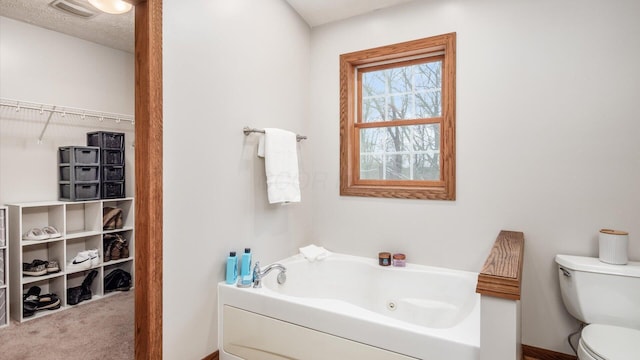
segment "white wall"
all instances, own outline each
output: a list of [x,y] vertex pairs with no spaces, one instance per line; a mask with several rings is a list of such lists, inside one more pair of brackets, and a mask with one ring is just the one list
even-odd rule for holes
[[[255,259],[265,264],[290,255],[302,244],[309,229],[311,193],[307,187],[302,190],[302,203],[286,206],[270,206],[267,202],[263,160],[256,157],[257,135],[244,136],[242,128],[246,125],[258,128],[271,127],[286,128],[301,134],[307,134],[308,100],[309,28],[282,0],[191,0],[187,1],[165,1],[163,5],[164,176],[163,305],[163,354],[166,359],[199,359],[217,350],[216,284],[224,277],[224,263],[229,251],[251,247]],[[312,140],[299,144],[301,172],[310,172],[308,150]]]
[[[640,140],[640,108],[636,105],[640,92],[640,21],[640,2],[630,0],[611,2],[599,0],[578,1],[436,0],[413,3],[312,29],[309,131],[313,168],[313,203],[311,240],[335,251],[372,257],[382,250],[404,252],[410,262],[478,271],[501,228],[525,232],[524,288],[522,293],[523,343],[567,353],[571,351],[564,338],[578,326],[562,306],[553,258],[558,253],[597,256],[597,231],[604,227],[631,231],[630,257],[640,261]],[[439,34],[457,31],[457,200],[450,202],[342,197],[338,196],[339,160],[339,54]]]
[[[0,17],[0,97],[9,99],[132,115],[134,111],[134,60],[132,54],[99,45],[4,17]],[[57,150],[59,146],[76,145],[86,145],[86,133],[92,131],[114,131],[125,132],[126,146],[126,167],[127,195],[133,196],[134,182],[134,172],[133,125],[108,121],[86,120],[71,116],[54,116],[43,137],[41,145],[37,143],[47,118],[47,114],[40,115],[38,111],[22,110],[18,112],[3,106],[0,110],[0,203],[54,200],[58,198],[58,182]]]

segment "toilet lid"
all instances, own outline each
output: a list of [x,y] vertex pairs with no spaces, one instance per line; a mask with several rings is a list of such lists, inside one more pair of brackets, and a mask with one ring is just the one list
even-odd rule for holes
[[640,330],[615,326],[598,324],[592,324],[585,327],[581,334],[581,339],[583,343],[591,352],[600,357],[607,360],[638,360],[640,351],[639,345],[640,343]]

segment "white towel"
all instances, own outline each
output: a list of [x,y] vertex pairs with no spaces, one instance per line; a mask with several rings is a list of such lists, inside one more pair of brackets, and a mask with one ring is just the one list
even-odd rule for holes
[[324,247],[318,246],[312,244],[305,247],[299,248],[300,252],[308,261],[313,262],[317,260],[322,260],[329,256],[330,252],[325,249]]
[[298,165],[297,148],[297,141],[295,133],[284,130],[272,128],[265,128],[264,145],[264,149],[265,167],[267,182],[268,199],[270,204],[282,203],[301,202]]

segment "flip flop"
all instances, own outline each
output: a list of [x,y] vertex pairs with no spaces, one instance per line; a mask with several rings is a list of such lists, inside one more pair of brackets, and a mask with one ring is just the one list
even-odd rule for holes
[[41,230],[36,228],[33,228],[23,235],[23,240],[27,240],[31,241],[36,240],[44,240],[49,239],[49,235],[45,233]]
[[55,227],[51,226],[47,226],[42,229],[42,232],[48,236],[48,238],[57,238],[61,237],[61,234]]

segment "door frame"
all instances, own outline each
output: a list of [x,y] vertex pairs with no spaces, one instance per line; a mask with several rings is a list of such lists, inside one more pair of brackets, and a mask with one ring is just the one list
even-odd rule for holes
[[163,225],[163,140],[162,125],[163,121],[162,80],[162,0],[125,0],[135,5],[135,145],[135,230],[135,359],[162,359],[162,295],[163,263],[162,259]]

